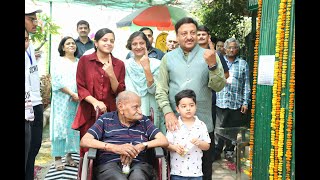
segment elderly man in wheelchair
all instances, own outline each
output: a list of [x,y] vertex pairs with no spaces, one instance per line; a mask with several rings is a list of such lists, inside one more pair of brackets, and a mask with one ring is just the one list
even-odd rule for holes
[[[141,103],[140,97],[132,91],[124,91],[118,94],[116,101],[118,111],[108,112],[100,116],[93,126],[88,131],[83,137],[80,142],[80,147],[95,148],[97,149],[97,158],[94,163],[93,176],[98,180],[116,180],[139,179],[148,180],[153,179],[155,175],[153,169],[152,165],[148,163],[146,150],[150,148],[159,147],[167,147],[169,143],[165,136],[154,125],[149,118],[142,114],[140,109]],[[129,172],[123,172],[123,166],[129,165]]]

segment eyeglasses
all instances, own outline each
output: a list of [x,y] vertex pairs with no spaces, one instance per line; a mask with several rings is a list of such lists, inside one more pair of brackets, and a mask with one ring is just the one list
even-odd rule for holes
[[170,43],[174,43],[175,44],[179,42],[172,40],[167,41]]
[[38,25],[38,20],[36,18],[30,17],[29,16],[29,20],[33,22],[32,23],[35,25]]
[[228,50],[237,50],[239,48],[235,47],[227,47]]
[[29,42],[30,38],[29,40],[29,37],[25,37],[25,42]]
[[33,24],[37,25],[38,24],[38,20],[34,19],[32,21]]

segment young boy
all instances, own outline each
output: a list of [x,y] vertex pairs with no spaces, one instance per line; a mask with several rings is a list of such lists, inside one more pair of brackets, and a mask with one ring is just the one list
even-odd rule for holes
[[196,111],[196,95],[194,91],[189,89],[181,91],[175,95],[176,109],[180,115],[178,118],[179,125],[179,129],[172,132],[170,131],[167,132],[166,136],[169,142],[168,150],[170,151],[170,162],[171,166],[170,173],[170,179],[172,180],[183,179],[202,180],[203,173],[202,170],[202,158],[203,154],[202,150],[208,150],[211,142],[206,125],[195,115]]

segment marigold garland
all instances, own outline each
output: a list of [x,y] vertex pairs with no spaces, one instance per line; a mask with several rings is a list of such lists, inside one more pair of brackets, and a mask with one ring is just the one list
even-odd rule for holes
[[[276,59],[274,68],[274,84],[272,89],[273,93],[272,101],[271,124],[271,145],[270,154],[269,175],[269,179],[282,179],[283,159],[284,140],[285,116],[285,108],[280,106],[286,102],[281,102],[282,98],[280,97],[287,94],[283,91],[286,87],[286,78],[288,55],[288,46],[290,26],[290,13],[292,0],[281,0],[279,6],[276,39],[276,54],[275,52]],[[255,118],[254,120],[256,97],[257,80],[258,58],[259,58],[258,53],[259,44],[262,7],[262,0],[258,0],[257,23],[257,27],[254,51],[253,77],[252,94],[252,103],[250,127],[250,139],[249,143],[250,147],[249,159],[250,163],[249,174],[249,179],[252,179],[252,164],[253,156],[254,136]],[[295,79],[294,81],[295,67],[294,52],[293,50],[291,69],[290,82],[289,113],[287,121],[286,152],[285,156],[286,158],[286,180],[290,179],[290,174],[291,166],[290,168],[292,154],[291,150],[292,144],[292,116],[294,105],[294,89]]]
[[[285,22],[285,18],[283,18],[283,13],[285,10],[285,4],[286,0],[281,0],[279,6],[278,14],[279,14],[278,18],[276,36],[276,52],[275,54],[276,60],[274,68],[274,78],[272,103],[271,122],[271,147],[270,152],[269,175],[269,180],[278,179],[278,171],[279,163],[281,164],[281,159],[279,162],[278,156],[279,152],[281,152],[281,132],[279,127],[282,127],[280,117],[283,119],[284,115],[281,111],[281,88],[282,70],[283,44],[284,32],[283,25]],[[280,142],[280,147],[279,145]]]
[[[285,93],[287,73],[288,48],[289,44],[288,44],[290,32],[290,21],[291,1],[287,1],[286,7],[286,11],[283,11],[283,13],[286,13],[285,20],[285,29],[283,47],[283,55],[282,60],[283,64],[282,71],[282,81],[281,85],[282,89],[282,95],[284,100]],[[278,165],[278,179],[281,180],[283,175],[282,172],[283,168],[284,142],[285,121],[285,110],[286,104],[282,104],[280,115],[279,138],[278,147],[279,147],[278,152],[278,157],[277,157],[279,162]],[[287,168],[287,163],[286,166]]]
[[[285,97],[286,93],[285,93],[287,73],[288,47],[289,43],[290,21],[291,0],[281,0],[280,4],[279,4],[277,28],[276,41],[276,52],[275,54],[276,58],[274,74],[274,81],[273,90],[271,120],[271,147],[270,152],[269,175],[270,180],[276,179],[281,180],[283,175],[282,173],[283,167],[284,144],[285,118]],[[291,104],[292,109],[289,108],[289,114],[287,122],[287,129],[286,152],[286,178],[289,179],[288,174],[290,174],[290,168],[291,152],[292,140],[291,142],[292,134],[291,135],[292,127],[292,119],[293,105],[293,99],[290,99],[289,102],[289,107]],[[294,91],[291,84],[292,80],[292,73],[295,73],[292,69],[295,66],[293,61],[291,65],[291,72],[290,88],[289,90],[290,94],[290,98],[295,97],[291,93],[294,93]]]
[[288,114],[287,127],[286,132],[287,130],[286,143],[286,155],[285,153],[286,161],[286,180],[290,180],[291,178],[291,174],[290,176],[291,170],[292,146],[292,135],[293,113],[294,106],[295,88],[295,40],[294,38],[293,43],[292,57],[291,64],[290,84],[289,95],[289,110]]
[[255,111],[256,95],[257,79],[258,59],[259,58],[258,54],[260,39],[260,26],[261,22],[262,4],[262,0],[258,0],[257,20],[256,37],[255,41],[254,54],[253,72],[253,76],[252,95],[252,103],[251,114],[252,114],[250,122],[250,132],[249,145],[250,149],[249,154],[249,160],[250,164],[249,171],[249,179],[251,180],[252,178],[252,164],[253,156],[254,136],[254,131],[255,121],[254,117]]

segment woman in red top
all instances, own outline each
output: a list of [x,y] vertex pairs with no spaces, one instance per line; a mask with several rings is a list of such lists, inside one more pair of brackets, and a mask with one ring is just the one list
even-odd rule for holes
[[[115,100],[118,93],[125,90],[125,84],[124,80],[125,76],[125,67],[123,61],[113,57],[111,53],[114,47],[115,35],[109,28],[104,28],[97,31],[94,38],[95,51],[91,54],[82,56],[79,61],[76,74],[77,88],[80,101],[76,116],[71,128],[80,130],[80,138],[82,138],[89,128],[93,125],[96,120],[96,114],[95,109],[98,107],[101,113],[108,112],[117,110]],[[80,157],[83,157],[84,154],[89,148],[80,148]]]

